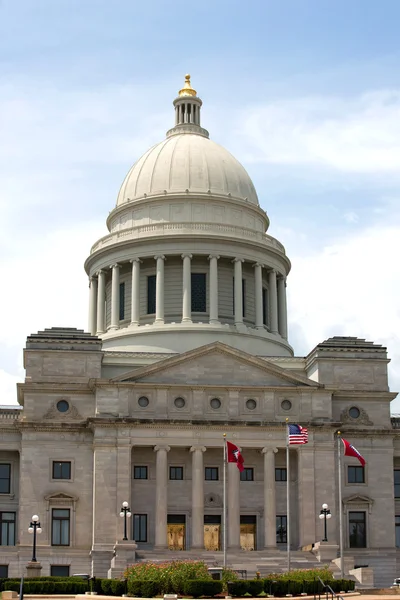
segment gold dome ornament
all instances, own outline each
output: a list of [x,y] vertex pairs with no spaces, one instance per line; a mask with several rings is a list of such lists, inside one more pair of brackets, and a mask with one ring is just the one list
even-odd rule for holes
[[185,82],[183,87],[179,92],[179,96],[196,96],[197,94],[196,90],[195,90],[191,87],[190,74],[186,74],[185,77]]

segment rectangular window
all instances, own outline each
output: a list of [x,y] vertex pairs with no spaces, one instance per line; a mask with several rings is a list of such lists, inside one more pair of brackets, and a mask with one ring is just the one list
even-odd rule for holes
[[219,479],[218,474],[218,468],[214,467],[206,467],[205,470],[205,480],[210,481],[216,481]]
[[400,515],[396,515],[395,518],[395,541],[396,547],[400,548]]
[[133,514],[133,539],[137,542],[147,542],[147,514]]
[[119,291],[119,320],[124,320],[125,318],[125,282],[121,283],[120,282]]
[[11,470],[11,464],[3,463],[1,464],[0,465],[0,493],[9,494],[10,492]]
[[70,546],[70,509],[52,509],[52,546]]
[[191,312],[206,312],[206,274],[202,273],[191,273]]
[[156,310],[156,275],[151,275],[147,277],[147,314],[155,314]]
[[244,468],[244,469],[240,474],[240,480],[243,481],[254,481],[254,469],[252,468]]
[[15,534],[16,516],[16,512],[0,512],[0,546],[15,546]]
[[50,575],[56,577],[69,577],[70,571],[70,567],[67,565],[51,565],[50,568]]
[[363,466],[348,466],[348,483],[355,483],[353,484],[361,483],[365,483],[365,471]]
[[285,468],[275,468],[275,481],[282,481],[286,482],[287,480],[287,469]]
[[268,324],[268,291],[265,287],[262,290],[262,301],[263,319],[263,323],[266,327]]
[[71,461],[53,461],[53,465],[52,476],[53,479],[57,479],[70,480],[71,478]]
[[276,516],[276,543],[278,544],[283,543],[287,543],[287,516],[285,515],[279,515],[281,516]]
[[148,479],[148,467],[146,466],[134,466],[134,479]]
[[8,578],[8,565],[0,565],[0,578]]
[[394,497],[396,498],[400,498],[400,469],[394,469]]
[[366,513],[363,511],[349,511],[349,546],[352,548],[366,548]]
[[183,467],[179,467],[171,466],[170,469],[170,480],[183,480]]

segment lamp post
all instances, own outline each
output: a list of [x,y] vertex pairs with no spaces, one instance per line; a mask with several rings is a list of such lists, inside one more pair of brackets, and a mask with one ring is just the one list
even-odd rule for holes
[[28,531],[29,533],[33,533],[33,549],[32,558],[31,562],[37,562],[36,555],[36,542],[37,538],[36,536],[42,532],[38,515],[33,515],[31,521]]
[[123,540],[128,540],[127,533],[127,518],[130,518],[131,516],[130,508],[129,507],[128,502],[124,501],[122,504],[122,507],[120,513],[120,517],[124,517],[124,535]]
[[328,504],[324,503],[321,508],[319,517],[321,520],[324,519],[324,535],[323,542],[327,542],[328,541],[327,534],[327,519],[329,519],[332,517],[331,512],[328,506]]

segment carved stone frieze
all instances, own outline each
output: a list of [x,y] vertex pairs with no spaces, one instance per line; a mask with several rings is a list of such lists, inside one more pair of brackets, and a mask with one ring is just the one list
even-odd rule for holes
[[68,410],[64,412],[57,411],[57,403],[60,399],[57,399],[43,416],[43,419],[48,420],[62,420],[67,419],[80,420],[84,420],[84,418],[79,412],[77,408],[68,400],[69,406]]
[[220,496],[218,494],[214,493],[210,493],[205,495],[204,502],[205,506],[210,507],[221,507],[222,505],[222,500]]
[[359,425],[373,425],[373,423],[370,419],[366,411],[362,408],[357,406],[360,414],[357,418],[352,417],[349,412],[351,407],[344,409],[341,414],[340,419],[342,423],[349,423]]

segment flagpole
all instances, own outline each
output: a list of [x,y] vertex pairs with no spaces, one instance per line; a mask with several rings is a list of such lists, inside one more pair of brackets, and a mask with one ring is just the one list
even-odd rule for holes
[[343,536],[343,513],[342,490],[342,465],[341,442],[341,433],[339,430],[337,434],[338,466],[338,484],[339,506],[339,551],[340,563],[341,579],[344,579],[344,557],[343,553],[344,551]]
[[226,504],[226,465],[227,461],[226,444],[226,432],[223,435],[224,440],[223,455],[223,567],[226,568],[227,556],[227,535],[226,526],[227,522],[226,515],[227,517]]
[[290,541],[290,479],[290,470],[289,447],[289,431],[288,418],[286,418],[286,459],[287,481],[286,499],[287,501],[287,569],[289,573],[291,566]]

